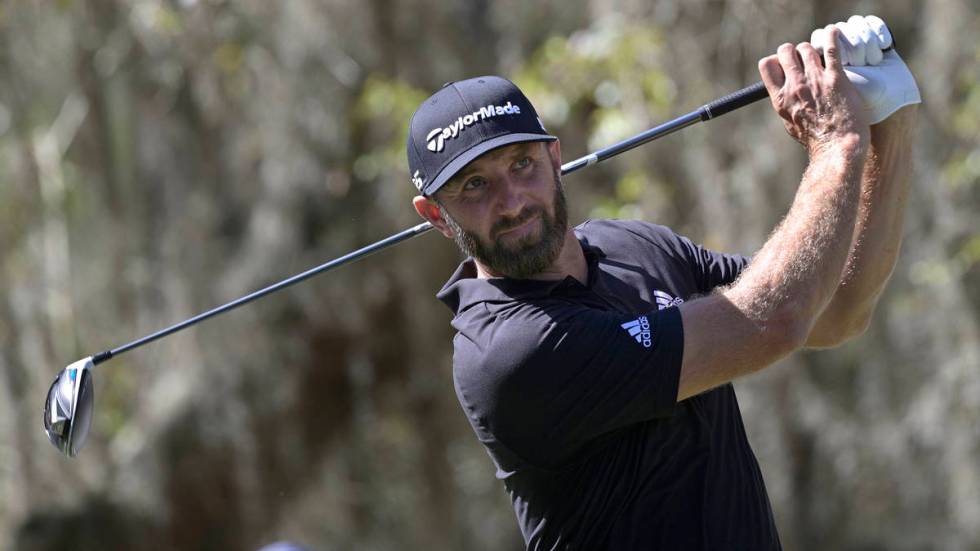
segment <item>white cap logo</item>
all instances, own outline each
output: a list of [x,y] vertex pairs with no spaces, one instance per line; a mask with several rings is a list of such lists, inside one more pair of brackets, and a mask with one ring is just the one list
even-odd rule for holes
[[474,124],[493,117],[503,115],[518,115],[522,113],[520,107],[509,102],[502,106],[489,104],[472,113],[458,117],[450,126],[443,128],[437,128],[430,130],[426,136],[427,148],[430,152],[438,153],[444,150],[446,140],[458,137],[461,131]]
[[441,152],[444,148],[445,139],[442,128],[436,128],[429,132],[426,138],[428,150],[434,152]]
[[412,177],[412,182],[421,193],[424,183],[424,179],[420,175],[420,170],[416,170]]

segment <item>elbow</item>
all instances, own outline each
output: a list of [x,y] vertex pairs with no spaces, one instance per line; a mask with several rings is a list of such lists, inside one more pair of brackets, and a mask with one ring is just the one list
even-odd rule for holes
[[804,320],[798,319],[782,324],[780,332],[780,345],[785,350],[785,354],[788,355],[801,349],[806,346],[807,338],[812,324]]
[[867,330],[869,328],[872,317],[873,309],[867,309],[869,310],[864,310],[858,315],[851,319],[845,331],[845,340],[848,340],[862,336]]
[[869,309],[863,309],[859,312],[853,315],[843,322],[839,334],[839,344],[861,336],[866,332],[870,324],[872,318],[873,308]]
[[798,312],[794,311],[788,311],[776,315],[771,318],[764,328],[767,346],[774,353],[773,361],[777,360],[801,349],[806,346],[812,323]]
[[837,347],[864,334],[869,328],[874,308],[870,307],[854,312],[850,312],[845,316],[839,316],[833,319],[822,318],[808,335],[805,345],[808,348],[824,349]]
[[737,306],[740,316],[744,321],[749,322],[744,325],[745,331],[742,335],[742,341],[752,352],[760,368],[770,365],[795,352],[807,345],[807,339],[814,321],[807,310],[808,305],[792,300],[751,300],[758,297],[753,295],[746,299],[736,294],[737,290],[733,290],[731,301]]

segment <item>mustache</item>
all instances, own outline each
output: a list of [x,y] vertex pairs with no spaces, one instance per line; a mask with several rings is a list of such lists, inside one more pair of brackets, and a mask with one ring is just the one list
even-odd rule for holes
[[499,220],[492,226],[491,231],[494,236],[498,235],[503,232],[513,229],[522,225],[539,213],[543,215],[543,209],[539,207],[528,207],[523,210],[514,217],[506,217]]

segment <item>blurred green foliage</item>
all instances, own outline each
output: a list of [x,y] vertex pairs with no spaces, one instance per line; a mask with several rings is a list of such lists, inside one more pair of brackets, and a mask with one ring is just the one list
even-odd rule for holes
[[[0,547],[32,549],[157,549],[253,549],[274,539],[293,538],[320,549],[522,549],[507,495],[455,401],[450,368],[452,330],[447,309],[432,297],[460,259],[448,240],[428,235],[97,368],[98,409],[91,443],[79,458],[67,463],[52,450],[38,427],[40,402],[58,368],[71,360],[154,330],[417,223],[404,150],[409,118],[420,101],[446,81],[494,71],[514,79],[531,98],[549,130],[561,137],[565,161],[635,134],[758,78],[754,62],[780,43],[856,9],[846,2],[522,2],[173,0],[11,0],[0,7]],[[737,385],[746,425],[762,466],[785,546],[794,549],[972,549],[980,545],[980,444],[975,421],[980,415],[980,225],[980,47],[968,40],[980,22],[974,3],[936,1],[861,4],[889,21],[923,90],[904,252],[867,335],[837,350],[797,355]],[[572,216],[639,218],[667,225],[715,248],[750,254],[784,213],[806,161],[763,102],[629,153],[568,178]]]

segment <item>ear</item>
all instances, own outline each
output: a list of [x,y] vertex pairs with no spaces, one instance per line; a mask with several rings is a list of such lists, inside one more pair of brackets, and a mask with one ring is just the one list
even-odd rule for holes
[[413,206],[421,217],[432,224],[439,232],[449,239],[453,239],[455,236],[452,230],[448,225],[443,217],[439,205],[431,198],[420,195],[413,198]]
[[551,142],[546,142],[546,145],[550,154],[551,160],[553,164],[556,171],[560,172],[561,166],[560,141],[557,139]]

